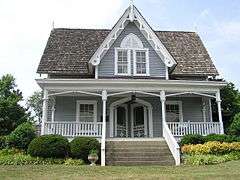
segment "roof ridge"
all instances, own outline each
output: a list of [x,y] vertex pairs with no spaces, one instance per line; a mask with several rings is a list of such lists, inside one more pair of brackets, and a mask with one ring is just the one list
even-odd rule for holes
[[102,29],[98,28],[100,29],[96,28],[55,28],[52,30],[97,30],[95,31],[100,30],[111,31],[111,29]]
[[[100,29],[102,28],[55,28],[52,30],[86,30],[101,31],[111,31],[111,29],[104,28]],[[152,30],[155,32],[174,32],[178,33],[176,32],[183,33],[198,33],[194,31],[190,31],[178,30],[180,31],[176,30]]]

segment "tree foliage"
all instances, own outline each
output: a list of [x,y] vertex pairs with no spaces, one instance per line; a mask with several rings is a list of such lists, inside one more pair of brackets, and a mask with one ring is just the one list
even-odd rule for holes
[[33,95],[28,98],[27,102],[27,106],[30,110],[34,111],[35,116],[37,119],[39,123],[41,123],[42,111],[42,101],[43,95],[42,91],[37,91],[33,93]]
[[19,104],[20,100],[21,102],[23,98],[22,96],[22,92],[18,89],[16,87],[15,80],[13,76],[8,74],[3,76],[2,76],[0,80],[0,135],[6,135],[10,133],[12,131],[20,124],[27,121],[29,117],[29,113],[26,113],[26,109]]

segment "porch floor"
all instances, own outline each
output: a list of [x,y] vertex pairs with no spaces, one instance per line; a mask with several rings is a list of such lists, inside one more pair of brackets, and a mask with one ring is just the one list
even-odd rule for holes
[[105,140],[109,142],[112,141],[164,141],[166,140],[162,137],[157,137],[159,138],[108,138]]

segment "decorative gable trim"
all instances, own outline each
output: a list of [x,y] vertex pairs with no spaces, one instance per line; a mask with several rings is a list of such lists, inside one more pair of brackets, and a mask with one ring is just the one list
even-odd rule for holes
[[155,51],[156,51],[160,58],[164,63],[167,67],[172,67],[177,64],[176,63],[176,62],[168,51],[156,35],[154,31],[152,29],[148,24],[144,18],[140,13],[135,6],[131,5],[126,10],[122,16],[118,21],[106,38],[91,58],[89,62],[93,65],[96,66],[100,63],[101,59],[106,53],[117,38],[118,37],[129,22],[134,22],[136,25],[140,30],[145,37],[149,42]]
[[143,49],[144,47],[141,40],[137,37],[138,36],[132,33],[128,34],[122,41],[120,47],[123,48],[134,48]]

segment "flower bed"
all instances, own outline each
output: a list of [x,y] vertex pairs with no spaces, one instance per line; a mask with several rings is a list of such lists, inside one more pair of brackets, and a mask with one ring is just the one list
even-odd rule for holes
[[48,158],[32,157],[22,151],[14,149],[2,149],[4,150],[0,150],[0,165],[46,165],[55,164],[74,165],[83,165],[84,163],[83,161],[78,159],[77,161],[76,159],[74,160],[69,158],[67,159],[60,159]]

